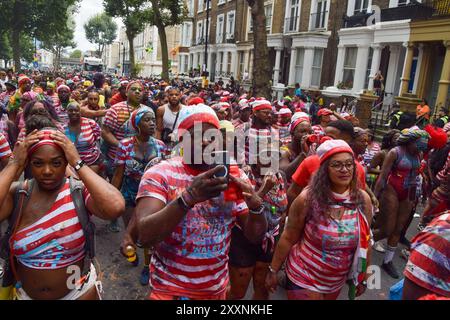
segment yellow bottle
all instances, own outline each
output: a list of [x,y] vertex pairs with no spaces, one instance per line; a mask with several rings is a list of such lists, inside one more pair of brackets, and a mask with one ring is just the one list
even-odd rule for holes
[[138,263],[138,259],[135,248],[132,246],[130,245],[126,247],[126,254],[128,262],[129,262],[136,266]]

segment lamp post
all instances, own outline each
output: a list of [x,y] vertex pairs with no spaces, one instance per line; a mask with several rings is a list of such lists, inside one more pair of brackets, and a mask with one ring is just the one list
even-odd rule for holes
[[123,47],[123,56],[122,71],[122,76],[124,76],[124,73],[125,69],[124,71],[125,61],[125,43],[121,42],[121,43]]
[[206,9],[206,27],[205,32],[206,30],[205,39],[205,44],[204,61],[202,73],[204,83],[204,87],[207,87],[207,79],[209,75],[207,71],[208,67],[208,44],[209,26],[210,2],[212,0],[203,0],[205,1]]

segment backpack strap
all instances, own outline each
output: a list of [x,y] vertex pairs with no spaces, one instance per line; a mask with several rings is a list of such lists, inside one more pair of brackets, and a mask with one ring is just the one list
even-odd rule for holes
[[14,282],[18,279],[14,263],[14,258],[12,254],[10,240],[13,235],[16,231],[19,224],[22,213],[31,195],[32,189],[33,191],[34,180],[21,182],[16,190],[14,197],[13,211],[9,218],[7,231],[1,239],[0,257],[4,260],[4,275],[2,283],[2,287],[8,287],[14,284]]
[[83,230],[84,235],[86,240],[85,249],[88,256],[91,261],[95,258],[95,224],[91,220],[88,212],[86,208],[85,203],[82,192],[83,192],[83,183],[71,177],[69,179],[70,190],[72,198],[78,218]]

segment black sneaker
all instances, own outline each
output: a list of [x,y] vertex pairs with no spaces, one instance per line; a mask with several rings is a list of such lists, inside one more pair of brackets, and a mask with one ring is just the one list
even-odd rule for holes
[[410,249],[411,245],[410,241],[404,236],[401,236],[399,240],[400,243],[404,245],[409,249]]
[[381,265],[382,269],[386,271],[386,273],[392,277],[393,278],[398,279],[400,276],[397,271],[395,267],[392,262],[391,260],[390,262],[386,263],[384,263]]

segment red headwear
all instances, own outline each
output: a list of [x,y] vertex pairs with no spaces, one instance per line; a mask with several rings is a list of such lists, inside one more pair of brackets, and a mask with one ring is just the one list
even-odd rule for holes
[[204,104],[204,100],[200,97],[195,97],[191,98],[188,102],[188,106],[190,106],[200,104]]
[[264,98],[258,98],[256,99],[251,104],[252,108],[254,111],[263,110],[272,110],[272,106],[270,102]]
[[48,145],[50,145],[60,149],[62,151],[61,147],[55,143],[55,141],[51,138],[51,134],[54,134],[57,130],[53,128],[46,128],[39,131],[42,135],[42,136],[39,141],[30,147],[29,147],[28,151],[28,155],[30,156],[43,146]]

